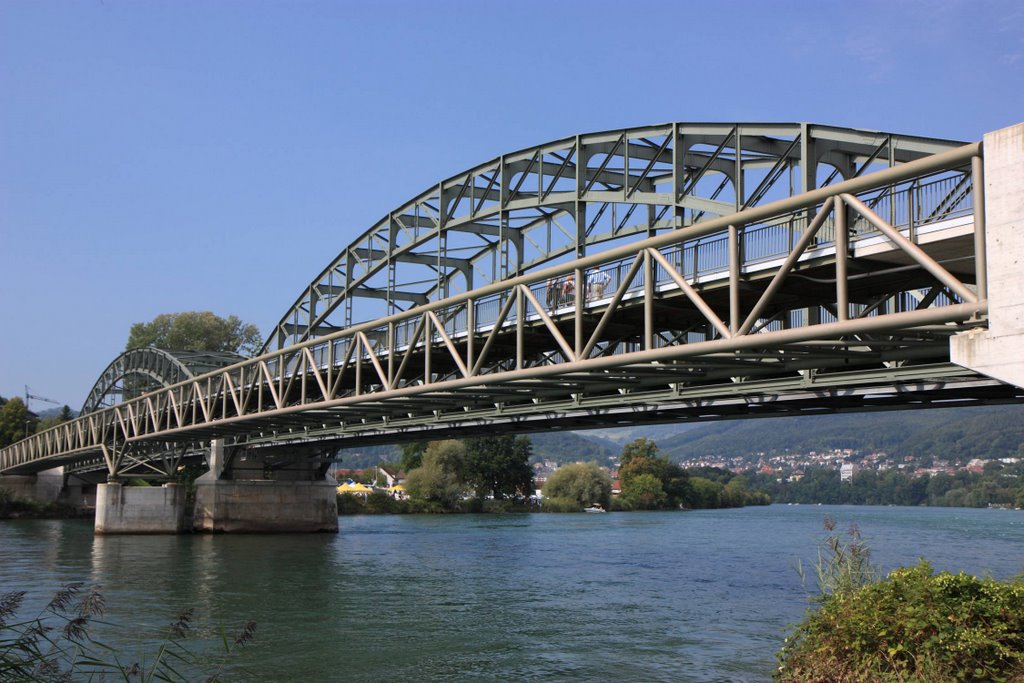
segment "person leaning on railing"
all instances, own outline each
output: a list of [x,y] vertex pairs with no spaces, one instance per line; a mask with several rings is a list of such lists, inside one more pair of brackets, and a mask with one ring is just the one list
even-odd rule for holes
[[611,282],[611,277],[606,270],[594,270],[588,277],[587,288],[588,286],[588,300],[595,300],[603,298],[605,290]]

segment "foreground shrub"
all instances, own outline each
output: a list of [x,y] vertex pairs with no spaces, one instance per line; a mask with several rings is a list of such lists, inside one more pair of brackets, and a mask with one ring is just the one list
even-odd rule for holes
[[154,650],[144,655],[123,652],[96,639],[91,632],[105,611],[105,598],[94,588],[85,589],[79,582],[62,587],[40,614],[27,618],[19,616],[25,592],[0,593],[0,681],[7,683],[42,683],[87,680],[156,681],[174,682],[203,681],[210,683],[221,680],[229,656],[255,638],[256,622],[250,622],[232,639],[222,631],[216,637],[218,653],[198,652],[191,647],[193,610],[186,610],[163,632],[151,635],[133,629],[132,640],[148,639]]
[[929,683],[952,681],[1024,683],[1024,578],[1006,582],[944,572],[936,574],[925,560],[914,567],[895,570],[879,582],[865,580],[873,574],[864,546],[852,557],[848,544],[831,545],[837,538],[831,535],[825,542],[826,553],[819,562],[820,608],[799,625],[779,654],[780,666],[775,676],[777,681],[835,683],[870,681]]

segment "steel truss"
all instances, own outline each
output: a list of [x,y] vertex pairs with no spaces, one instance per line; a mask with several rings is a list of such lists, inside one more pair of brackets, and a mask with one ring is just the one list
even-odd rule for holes
[[82,407],[80,414],[91,413],[101,408],[115,405],[128,398],[141,395],[157,388],[171,386],[219,368],[234,364],[244,359],[240,354],[178,350],[168,350],[150,347],[127,350],[109,364],[96,381]]
[[[125,458],[152,443],[195,444],[226,437],[238,444],[388,440],[490,429],[565,428],[674,418],[703,419],[826,410],[919,407],[942,401],[1007,401],[1023,399],[1019,391],[949,364],[949,336],[987,322],[983,207],[972,202],[972,187],[981,177],[980,144],[973,144],[724,216],[524,274],[310,340],[128,400],[37,435],[0,452],[0,471],[26,471],[100,452],[110,473],[119,473]],[[547,299],[552,283],[562,281],[562,298]],[[591,286],[602,273],[609,276],[602,292]],[[563,284],[571,275],[581,285],[568,292]]]
[[515,277],[556,262],[591,255],[610,246],[674,230],[960,146],[960,142],[806,124],[710,123],[675,123],[572,136],[500,156],[447,179],[393,210],[341,252],[302,292],[269,335],[263,353],[289,345]]

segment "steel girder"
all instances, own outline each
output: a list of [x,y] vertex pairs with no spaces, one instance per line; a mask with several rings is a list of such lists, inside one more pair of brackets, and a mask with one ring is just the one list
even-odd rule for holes
[[[192,443],[227,437],[238,443],[335,442],[361,437],[398,440],[427,432],[442,434],[495,428],[522,429],[544,414],[560,428],[599,424],[602,419],[645,421],[683,416],[705,419],[810,409],[887,409],[952,400],[1020,401],[1020,391],[949,365],[948,337],[986,322],[983,208],[972,204],[971,184],[981,180],[978,143],[623,245],[515,277],[263,355],[124,402],[40,434],[0,452],[0,471],[24,471],[100,453],[112,469],[131,448],[153,442]],[[602,272],[610,277],[602,292],[581,285],[561,299],[548,300],[548,283],[571,276],[581,284]]]
[[622,242],[672,230],[957,147],[960,142],[807,124],[721,123],[673,123],[572,136],[500,156],[447,179],[390,212],[343,250],[304,290],[267,337],[263,352],[286,346],[522,274],[566,258],[578,258]]

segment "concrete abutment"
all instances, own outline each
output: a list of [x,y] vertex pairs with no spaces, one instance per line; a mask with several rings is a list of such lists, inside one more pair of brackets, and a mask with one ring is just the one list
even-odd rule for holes
[[959,365],[1019,387],[1024,387],[1024,299],[1021,295],[1024,290],[1024,123],[986,134],[983,141],[984,169],[984,206],[987,267],[988,330],[977,329],[951,338],[951,359]]

